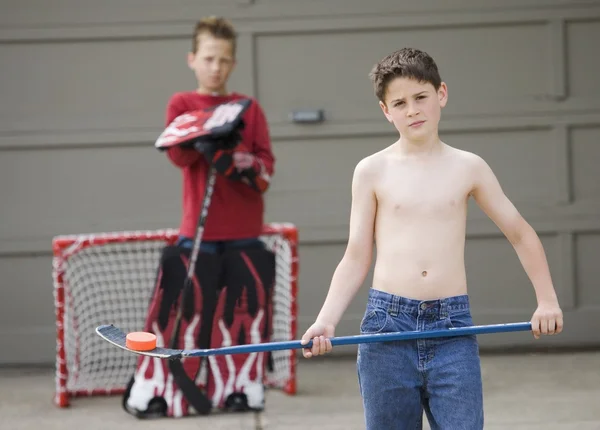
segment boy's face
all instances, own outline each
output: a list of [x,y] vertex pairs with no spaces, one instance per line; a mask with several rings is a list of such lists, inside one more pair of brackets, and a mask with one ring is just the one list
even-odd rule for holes
[[444,82],[437,91],[431,83],[422,83],[410,78],[398,77],[389,82],[385,96],[385,103],[380,101],[380,106],[389,122],[393,123],[403,138],[413,141],[425,140],[437,132],[441,114],[441,110],[447,103],[447,88]]
[[214,37],[208,33],[203,33],[198,36],[198,48],[196,53],[189,52],[188,57],[188,65],[194,72],[198,81],[200,90],[211,92],[224,92],[229,77],[235,65],[232,42],[224,39],[219,39]]

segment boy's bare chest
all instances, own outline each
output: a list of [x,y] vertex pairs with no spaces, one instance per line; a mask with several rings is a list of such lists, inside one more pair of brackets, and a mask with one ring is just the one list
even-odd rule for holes
[[390,210],[394,213],[406,215],[410,214],[421,215],[438,213],[448,214],[452,212],[463,212],[472,188],[466,176],[456,169],[449,169],[434,171],[407,170],[384,174],[380,183],[377,192],[378,203],[380,207]]

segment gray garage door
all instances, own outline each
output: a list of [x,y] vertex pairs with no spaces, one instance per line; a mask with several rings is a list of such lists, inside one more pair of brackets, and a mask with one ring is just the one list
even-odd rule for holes
[[[240,30],[240,63],[231,85],[257,97],[266,109],[278,161],[276,177],[267,198],[267,221],[293,221],[301,231],[300,262],[299,331],[311,324],[326,294],[330,278],[343,253],[348,226],[351,171],[359,159],[390,144],[396,136],[377,106],[367,76],[371,66],[386,53],[403,46],[416,46],[434,55],[451,92],[442,127],[443,138],[450,144],[483,155],[496,172],[506,192],[542,237],[566,319],[565,334],[537,344],[567,346],[599,343],[600,174],[595,170],[600,159],[600,62],[596,54],[600,31],[600,6],[594,1],[545,0],[493,1],[418,2],[409,8],[391,0],[306,2],[275,0],[205,2],[205,8],[183,1],[121,4],[70,0],[51,10],[43,2],[31,0],[5,7],[0,17],[0,55],[2,59],[0,131],[0,268],[4,283],[0,312],[0,363],[53,362],[55,345],[50,242],[55,234],[172,227],[179,220],[179,173],[151,148],[162,123],[165,103],[172,92],[192,88],[195,83],[184,62],[194,17],[212,13],[230,15]],[[466,259],[475,319],[480,324],[527,320],[535,308],[534,292],[510,244],[476,206],[470,208]],[[371,276],[339,325],[338,334],[356,334]],[[290,124],[288,113],[300,108],[325,110],[326,121],[317,125]],[[518,334],[483,338],[483,346],[531,345],[531,338]]]

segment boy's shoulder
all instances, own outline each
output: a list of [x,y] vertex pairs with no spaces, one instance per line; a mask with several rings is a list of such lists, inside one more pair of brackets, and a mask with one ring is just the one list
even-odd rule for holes
[[462,177],[474,184],[478,183],[481,179],[491,173],[493,174],[492,169],[486,160],[479,154],[470,151],[447,146],[448,149],[451,155],[448,159],[452,160],[450,163],[458,167]]
[[391,146],[390,146],[364,157],[359,160],[355,167],[355,172],[365,173],[370,172],[374,173],[378,171],[382,166],[386,159],[389,155]]
[[482,164],[482,163],[486,163],[482,156],[470,151],[458,148],[445,144],[446,149],[453,159],[455,159],[470,166],[475,167]]
[[230,95],[232,98],[239,99],[249,99],[258,104],[258,100],[254,97],[244,93],[240,92],[231,92]]

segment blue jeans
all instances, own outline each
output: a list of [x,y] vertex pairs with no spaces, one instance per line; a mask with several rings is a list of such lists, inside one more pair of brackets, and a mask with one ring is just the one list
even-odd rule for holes
[[[202,241],[200,245],[200,251],[203,252],[213,254],[220,254],[231,249],[248,248],[248,247],[264,249],[264,243],[258,238],[248,238],[246,239],[241,239],[221,241]],[[184,248],[191,249],[193,248],[193,239],[183,236],[179,236],[176,245]]]
[[[424,410],[432,430],[481,430],[484,422],[482,384],[478,343],[475,336],[454,337],[360,344],[358,350],[357,365],[359,386],[362,396],[367,430],[400,429],[421,429]],[[360,329],[362,334],[402,331],[424,331],[469,326],[473,324],[467,295],[450,297],[438,300],[421,301],[410,299],[371,289],[364,317]]]

